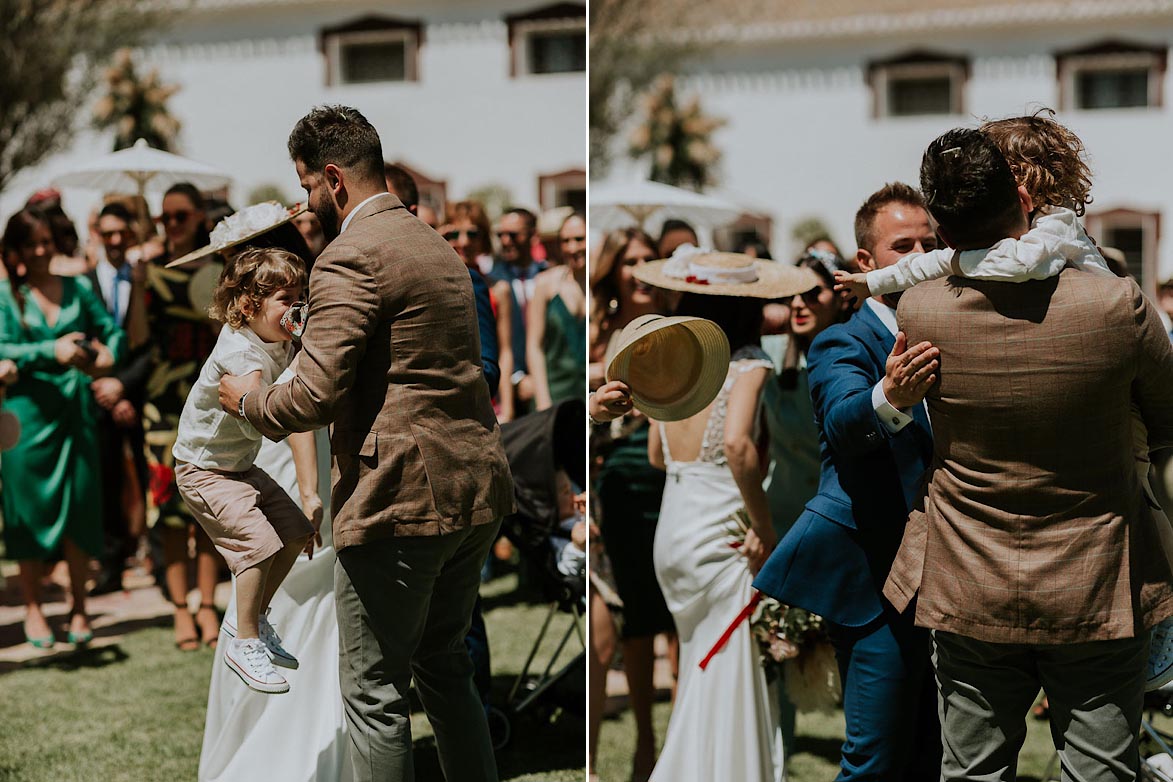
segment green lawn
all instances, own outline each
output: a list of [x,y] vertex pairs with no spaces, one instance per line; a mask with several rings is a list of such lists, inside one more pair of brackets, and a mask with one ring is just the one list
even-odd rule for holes
[[[174,649],[169,627],[151,627],[128,635],[122,643],[0,675],[0,700],[5,714],[0,722],[0,782],[184,782],[196,779],[212,651],[184,654]],[[545,714],[514,718],[512,741],[497,756],[502,780],[558,782],[584,778],[584,721],[569,714]],[[493,657],[494,689],[498,702],[504,701],[511,675],[517,673],[545,615],[545,607],[515,601],[516,576],[506,576],[485,586],[486,616]],[[413,715],[418,781],[441,780],[433,740],[422,713]],[[564,627],[569,617],[559,616],[558,627]]]
[[[788,763],[788,782],[825,782],[834,778],[838,771],[839,751],[843,736],[844,725],[842,711],[837,711],[831,714],[803,713],[798,714],[796,748]],[[630,761],[634,747],[634,723],[628,710],[617,717],[605,720],[601,730],[599,748],[599,774],[601,782],[626,782],[630,777]],[[1027,718],[1028,736],[1020,757],[1019,780],[1042,780],[1054,752],[1048,722]],[[658,740],[662,743],[670,714],[670,704],[659,703],[653,708]],[[1165,731],[1173,730],[1173,720],[1158,718],[1156,726]]]

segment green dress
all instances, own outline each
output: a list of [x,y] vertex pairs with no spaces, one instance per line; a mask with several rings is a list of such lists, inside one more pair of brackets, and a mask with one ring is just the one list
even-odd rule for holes
[[566,399],[586,399],[586,318],[576,318],[569,310],[560,295],[553,295],[548,304],[543,349],[546,364],[547,380],[551,399],[554,404]]
[[0,474],[6,558],[21,560],[47,559],[57,555],[64,537],[91,555],[101,555],[103,546],[97,407],[89,387],[91,378],[79,369],[58,364],[54,355],[54,340],[72,332],[82,332],[109,346],[116,362],[122,359],[126,337],[107,312],[101,300],[84,278],[62,278],[61,309],[55,325],[49,326],[26,285],[22,289],[24,308],[23,322],[9,280],[0,280],[0,359],[12,359],[19,369],[19,380],[8,389],[5,406],[19,418],[23,430],[18,444],[0,458]]

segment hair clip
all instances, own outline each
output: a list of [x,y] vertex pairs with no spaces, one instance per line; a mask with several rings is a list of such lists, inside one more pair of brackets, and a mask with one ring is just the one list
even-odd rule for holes
[[961,155],[962,151],[961,147],[953,147],[942,152],[941,156],[947,160],[951,160],[956,157]]

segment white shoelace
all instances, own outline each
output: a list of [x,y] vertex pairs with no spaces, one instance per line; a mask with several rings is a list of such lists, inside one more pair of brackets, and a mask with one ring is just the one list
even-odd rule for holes
[[259,674],[264,675],[276,674],[263,643],[258,642],[254,643],[245,643],[240,645],[240,649],[244,656],[247,663]]

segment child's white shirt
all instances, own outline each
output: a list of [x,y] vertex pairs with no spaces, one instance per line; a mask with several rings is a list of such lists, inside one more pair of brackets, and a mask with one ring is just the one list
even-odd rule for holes
[[866,272],[870,295],[877,296],[905,290],[921,282],[954,275],[953,260],[956,254],[958,270],[966,278],[1018,282],[1049,278],[1057,275],[1068,263],[1080,270],[1105,274],[1112,274],[1098,250],[1082,228],[1074,211],[1066,208],[1044,207],[1030,229],[1018,239],[1005,238],[989,249],[958,252],[947,248],[907,255],[894,265]]
[[286,341],[266,343],[247,325],[238,330],[226,325],[222,329],[212,352],[202,368],[198,379],[189,393],[181,414],[173,455],[177,459],[202,468],[238,472],[252,467],[260,448],[262,436],[251,424],[224,411],[219,404],[219,381],[224,374],[241,376],[260,369],[262,382],[266,386],[273,384],[291,362],[292,345]]

